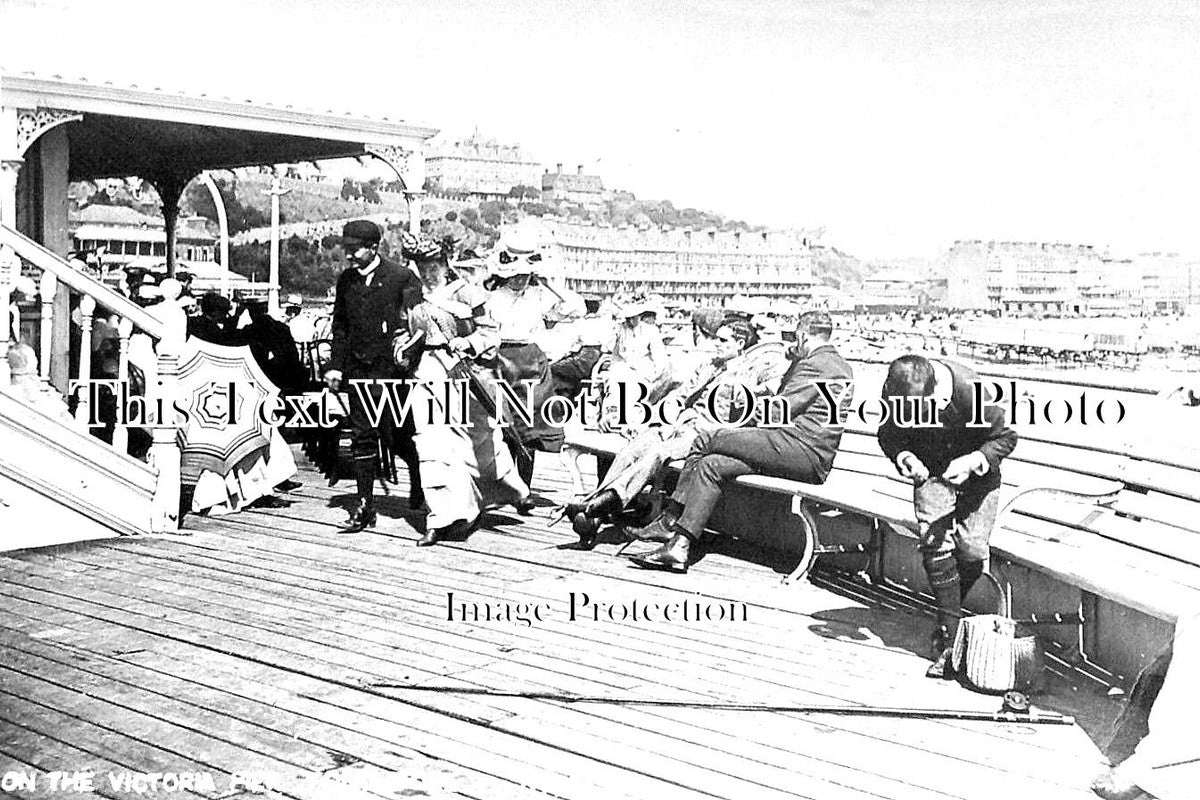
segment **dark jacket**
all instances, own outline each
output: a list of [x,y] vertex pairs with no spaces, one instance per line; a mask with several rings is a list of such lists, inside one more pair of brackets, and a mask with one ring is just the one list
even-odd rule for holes
[[276,387],[286,392],[302,390],[305,377],[304,370],[295,342],[288,325],[270,317],[261,317],[253,320],[242,332],[242,336],[260,367]]
[[816,383],[821,380],[835,399],[841,397],[841,408],[835,418],[839,423],[848,409],[852,390],[840,395],[853,378],[852,368],[830,343],[815,348],[802,359],[794,360],[782,377],[778,394],[787,400],[792,425],[778,429],[779,434],[791,440],[793,444],[809,457],[820,482],[824,482],[832,468],[843,430],[841,424],[831,424],[830,405]]
[[332,342],[329,369],[339,370],[347,377],[376,377],[379,370],[389,371],[393,366],[392,341],[397,332],[407,331],[407,311],[422,301],[423,295],[420,279],[406,267],[382,258],[367,284],[358,270],[352,267],[344,270],[338,278],[332,324]]
[[894,465],[897,456],[905,450],[914,453],[928,469],[932,476],[941,476],[951,460],[977,450],[983,453],[989,464],[988,472],[981,476],[972,474],[962,486],[964,492],[986,492],[999,486],[1001,481],[1000,462],[1016,447],[1017,433],[1006,425],[1006,415],[1001,407],[988,406],[984,413],[985,427],[968,427],[973,413],[975,382],[980,378],[973,370],[951,361],[936,359],[949,369],[953,378],[951,401],[940,413],[938,426],[921,428],[898,427],[891,419],[879,426],[878,439],[881,449]]
[[187,318],[187,335],[215,344],[230,346],[235,346],[240,343],[232,333],[228,324],[224,325],[219,324],[207,316],[202,315]]

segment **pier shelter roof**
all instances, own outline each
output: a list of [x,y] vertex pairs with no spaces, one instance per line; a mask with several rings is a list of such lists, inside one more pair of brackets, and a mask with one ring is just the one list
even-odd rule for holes
[[189,181],[208,170],[371,155],[385,162],[405,186],[411,219],[419,220],[420,196],[425,176],[424,152],[426,142],[438,130],[387,118],[371,118],[358,114],[308,110],[203,94],[189,95],[140,86],[121,86],[82,79],[0,72],[0,222],[26,233],[60,255],[66,252],[65,198],[68,181],[137,176],[153,184],[162,200],[168,240],[173,239],[178,200]]
[[3,74],[0,79],[3,106],[16,112],[16,134],[16,148],[26,147],[46,129],[65,122],[70,143],[70,179],[80,180],[137,175],[147,177],[165,171],[200,170],[365,155],[372,144],[416,150],[437,130],[393,120],[306,110],[203,96],[190,96],[154,89],[66,80],[61,78]]

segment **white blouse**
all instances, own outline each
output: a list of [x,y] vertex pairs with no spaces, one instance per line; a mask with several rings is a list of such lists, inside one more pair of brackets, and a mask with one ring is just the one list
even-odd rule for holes
[[579,295],[569,289],[561,288],[556,289],[562,296],[562,300],[542,284],[528,287],[518,295],[506,286],[495,289],[487,303],[487,310],[499,327],[501,339],[506,342],[540,343],[546,334],[547,323],[582,317],[585,311],[585,303]]

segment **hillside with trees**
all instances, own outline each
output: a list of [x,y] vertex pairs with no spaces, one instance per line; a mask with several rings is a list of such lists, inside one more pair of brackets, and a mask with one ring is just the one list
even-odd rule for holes
[[[648,226],[708,230],[758,232],[766,228],[691,207],[678,208],[670,200],[641,200],[629,192],[613,192],[602,204],[586,207],[570,202],[543,202],[540,190],[529,186],[514,186],[506,199],[484,201],[430,196],[424,200],[423,234],[452,243],[458,253],[486,253],[496,245],[501,227],[529,216],[558,218],[608,226]],[[399,184],[375,179],[363,182],[344,179],[341,183],[283,178],[280,185],[289,191],[281,197],[281,222],[337,220],[384,213],[405,214],[408,208]],[[282,289],[311,295],[324,293],[344,266],[344,254],[333,240],[312,241],[295,235],[281,242],[280,263]],[[221,175],[214,178],[225,204],[231,234],[269,226],[271,174],[250,172]],[[127,205],[158,216],[157,196],[139,179],[108,183],[102,190],[90,183],[73,184],[73,201],[81,207],[94,203]],[[865,269],[860,260],[833,247],[814,244],[814,276],[818,283],[850,291],[860,285]],[[269,271],[269,245],[247,244],[231,248],[232,269],[239,273],[262,281]],[[209,218],[216,232],[217,213],[210,192],[198,181],[191,182],[181,200],[181,212]],[[815,241],[821,237],[821,229],[797,231]],[[398,230],[387,233],[393,246],[398,245]]]

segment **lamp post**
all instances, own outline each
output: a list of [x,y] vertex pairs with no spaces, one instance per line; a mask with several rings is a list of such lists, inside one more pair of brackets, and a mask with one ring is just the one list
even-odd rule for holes
[[271,233],[270,270],[268,292],[268,313],[273,316],[277,316],[279,311],[279,288],[280,210],[280,197],[288,193],[291,189],[282,189],[280,180],[278,167],[274,167],[272,187],[268,192],[271,196]]

